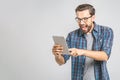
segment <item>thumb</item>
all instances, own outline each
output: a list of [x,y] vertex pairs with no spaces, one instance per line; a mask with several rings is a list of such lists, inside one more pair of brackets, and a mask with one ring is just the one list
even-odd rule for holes
[[71,53],[73,49],[71,47],[69,50],[70,54]]

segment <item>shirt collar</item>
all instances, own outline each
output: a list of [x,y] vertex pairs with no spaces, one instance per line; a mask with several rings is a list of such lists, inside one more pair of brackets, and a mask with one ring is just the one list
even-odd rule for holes
[[94,22],[94,27],[92,33],[94,31],[98,32],[99,30],[98,26],[94,21],[93,24]]

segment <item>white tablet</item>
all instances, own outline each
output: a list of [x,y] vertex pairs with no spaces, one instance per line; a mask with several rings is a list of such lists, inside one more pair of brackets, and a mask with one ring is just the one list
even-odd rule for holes
[[53,36],[54,43],[57,44],[64,46],[63,47],[63,54],[69,54],[69,52],[67,44],[65,38],[62,36]]

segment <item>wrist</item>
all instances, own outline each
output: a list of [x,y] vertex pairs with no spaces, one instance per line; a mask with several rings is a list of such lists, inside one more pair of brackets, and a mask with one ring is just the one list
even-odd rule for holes
[[86,51],[82,49],[78,49],[78,51],[77,52],[79,56],[85,56]]
[[86,50],[82,50],[82,55],[85,56]]

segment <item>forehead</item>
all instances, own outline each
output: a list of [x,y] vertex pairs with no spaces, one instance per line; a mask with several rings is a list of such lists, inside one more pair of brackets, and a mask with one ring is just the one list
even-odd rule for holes
[[90,15],[89,10],[85,10],[83,11],[78,11],[76,12],[76,16],[80,18],[87,17],[91,16]]

